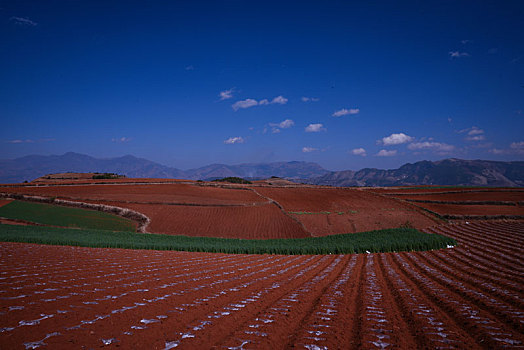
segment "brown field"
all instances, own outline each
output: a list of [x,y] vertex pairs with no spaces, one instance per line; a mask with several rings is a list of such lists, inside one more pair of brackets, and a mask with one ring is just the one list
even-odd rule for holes
[[11,202],[13,201],[11,200],[0,199],[0,207],[1,207],[10,203]]
[[211,186],[201,186],[190,184],[168,184],[154,184],[144,185],[140,184],[120,185],[86,185],[64,186],[26,187],[0,187],[0,192],[19,193],[60,198],[81,200],[82,199],[94,201],[98,200],[103,201],[110,201],[148,203],[166,203],[214,205],[238,205],[268,202],[251,191],[242,189],[230,189]]
[[[437,186],[432,187],[430,186],[422,186],[418,187],[369,187],[365,189],[376,193],[389,194],[398,194],[396,193],[405,194],[430,193],[455,192],[472,192],[485,191],[489,191],[493,188],[481,187],[469,187]],[[524,191],[519,188],[515,188],[510,187],[506,188],[497,188],[497,190]]]
[[399,196],[391,195],[395,197],[402,199],[423,200],[440,201],[454,201],[458,202],[467,201],[496,201],[519,202],[524,201],[524,191],[492,190],[494,191],[476,191],[454,192],[432,193],[419,193],[415,195],[405,195]]
[[295,238],[344,233],[350,233],[405,226],[410,226],[422,229],[437,224],[438,220],[415,206],[395,199],[356,189],[348,189],[317,187],[277,187],[273,185],[242,185],[203,183],[135,184],[73,185],[25,186],[0,187],[0,192],[59,198],[74,201],[111,205],[135,210],[149,217],[151,221],[147,228],[148,232],[180,235],[221,237],[230,238]]
[[524,207],[495,205],[468,205],[446,204],[424,203],[416,203],[416,204],[441,215],[465,215],[488,216],[498,215],[515,216],[524,216]]
[[368,190],[397,200],[410,202],[417,206],[421,207],[443,216],[450,216],[457,220],[462,216],[469,219],[491,217],[524,218],[524,190],[517,188],[492,188],[488,189],[477,188],[441,189],[443,188],[430,189],[426,188],[410,189],[391,188],[387,189],[370,189]]
[[524,222],[509,221],[435,226],[427,231],[442,233],[456,238],[460,244],[455,248],[436,251],[349,255],[293,256],[243,255],[66,247],[0,242],[0,344],[3,349],[57,349],[115,347],[126,349],[274,349],[291,348],[314,349],[432,349],[436,348],[483,349],[523,348],[524,339]]
[[435,220],[419,210],[414,206],[384,196],[380,196],[364,191],[356,189],[328,188],[278,188],[264,187],[255,189],[260,194],[274,200],[280,204],[284,210],[291,214],[298,220],[303,223],[307,230],[316,236],[341,233],[352,233],[387,228],[394,228],[407,225],[419,228],[424,228],[436,224]]
[[148,227],[148,232],[178,235],[254,239],[289,238],[301,238],[310,236],[298,223],[291,218],[283,214],[275,204],[266,204],[258,206],[224,207],[208,207],[165,205],[135,204],[128,204],[115,202],[109,205],[124,206],[142,213],[151,218],[151,223]]

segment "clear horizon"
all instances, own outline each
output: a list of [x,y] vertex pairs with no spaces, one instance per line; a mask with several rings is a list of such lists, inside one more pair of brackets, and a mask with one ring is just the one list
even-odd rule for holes
[[4,2],[0,11],[1,66],[0,111],[4,127],[0,131],[0,159],[11,159],[33,154],[58,155],[71,151],[99,158],[112,158],[129,154],[179,169],[191,169],[215,163],[231,164],[285,161],[311,161],[329,170],[394,169],[406,163],[447,158],[524,161],[524,33],[522,29],[524,3],[520,1],[416,2],[412,1],[365,3],[331,1],[323,2],[246,2],[240,1],[148,2],[148,7],[129,2],[55,1],[51,4],[37,1]]

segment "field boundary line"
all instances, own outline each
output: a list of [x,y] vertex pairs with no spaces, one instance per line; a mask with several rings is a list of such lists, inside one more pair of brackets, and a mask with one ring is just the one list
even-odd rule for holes
[[137,223],[137,232],[142,233],[148,233],[147,228],[151,221],[149,217],[137,211],[127,208],[106,205],[72,201],[52,198],[39,196],[34,196],[6,193],[0,193],[0,198],[5,198],[32,202],[52,204],[83,209],[88,209],[100,211],[119,216],[133,221]]
[[286,212],[286,211],[280,203],[273,199],[269,197],[265,196],[261,194],[256,190],[252,188],[249,189],[262,198],[265,199],[269,202],[277,206],[283,214],[289,217],[294,221],[298,223],[306,233],[310,235],[310,237],[315,237],[305,226],[302,222],[294,217],[290,214]]

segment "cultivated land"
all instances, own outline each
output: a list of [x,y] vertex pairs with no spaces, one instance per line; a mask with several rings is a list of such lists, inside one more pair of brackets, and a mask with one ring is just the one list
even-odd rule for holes
[[0,217],[3,217],[29,224],[33,223],[53,226],[92,229],[120,231],[135,231],[137,226],[135,222],[110,214],[98,211],[89,210],[29,202],[14,201],[0,207]]
[[[524,342],[524,220],[509,220],[522,214],[522,192],[506,189],[490,190],[484,198],[478,196],[482,189],[462,188],[331,189],[313,186],[299,187],[287,184],[282,188],[267,184],[212,186],[191,182],[141,185],[117,185],[109,181],[102,185],[37,187],[5,186],[0,192],[51,197],[147,210],[151,220],[148,231],[169,227],[167,231],[184,230],[181,214],[201,232],[220,232],[213,236],[226,235],[217,226],[228,225],[238,231],[235,235],[257,238],[240,228],[249,227],[257,236],[272,238],[298,234],[325,236],[347,227],[346,233],[360,231],[368,225],[374,228],[410,226],[454,238],[459,244],[453,248],[421,252],[331,255],[255,255],[68,247],[4,242],[0,244],[0,343],[8,349],[103,347],[176,349],[215,348],[247,349],[302,348],[308,349],[429,348],[523,348]],[[445,213],[457,206],[453,218],[446,221],[430,213],[432,205],[447,205]],[[304,231],[284,231],[289,222]],[[479,204],[470,201],[496,201],[501,203]],[[506,208],[517,211],[517,215],[506,215]],[[260,214],[269,208],[271,220]],[[411,202],[420,199],[447,203]],[[228,220],[237,211],[247,213]],[[37,226],[38,230],[65,230]],[[485,220],[495,216],[503,220]],[[27,230],[30,226],[11,230]]]
[[[436,224],[438,220],[411,204],[358,189],[344,189],[313,186],[288,185],[280,187],[263,183],[248,185],[191,182],[183,183],[148,184],[114,184],[113,179],[102,184],[80,185],[64,185],[0,187],[0,192],[50,197],[80,202],[96,203],[132,209],[141,212],[150,218],[151,222],[147,230],[154,233],[232,238],[296,238],[318,236],[332,234],[360,232],[406,226],[422,229]],[[127,182],[144,180],[125,179]]]
[[523,287],[524,279],[524,224],[520,222],[483,222],[438,226],[430,231],[445,233],[456,238],[460,245],[452,249],[422,252],[310,256],[244,255],[104,249],[37,245],[16,243],[0,243],[0,284],[1,292],[0,344],[10,349],[46,348],[50,349],[110,347],[163,349],[228,348],[263,349],[292,347],[309,349],[338,348],[350,349],[365,348],[520,348],[524,342]]

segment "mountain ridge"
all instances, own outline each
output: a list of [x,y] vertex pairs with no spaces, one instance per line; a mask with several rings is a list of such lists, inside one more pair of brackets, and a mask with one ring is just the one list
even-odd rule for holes
[[267,178],[275,176],[318,185],[345,186],[389,186],[434,185],[487,186],[500,186],[517,187],[524,186],[524,161],[513,161],[509,162],[478,160],[465,160],[454,158],[432,161],[425,160],[413,163],[407,163],[396,169],[365,168],[357,171],[350,170],[328,171],[316,163],[299,161],[264,163],[247,163],[232,165],[218,163],[187,170],[183,170],[167,166],[142,158],[129,155],[113,158],[95,158],[87,155],[71,152],[60,155],[43,156],[39,155],[30,155],[10,160],[0,160],[0,183],[13,183],[32,180],[52,173],[71,172],[113,172],[136,178],[174,178],[196,180],[205,180],[233,176],[248,178]]

